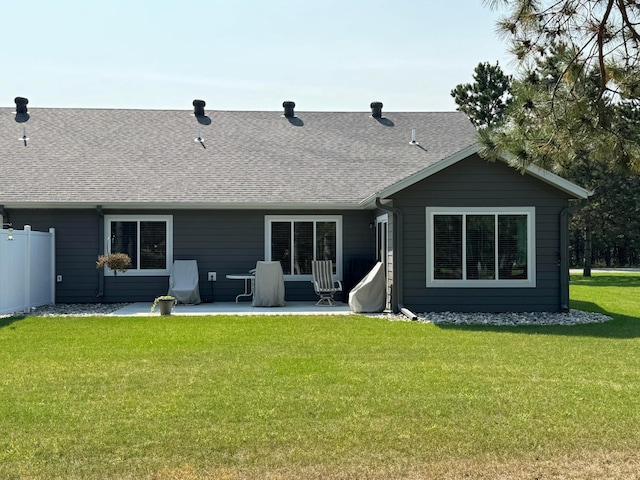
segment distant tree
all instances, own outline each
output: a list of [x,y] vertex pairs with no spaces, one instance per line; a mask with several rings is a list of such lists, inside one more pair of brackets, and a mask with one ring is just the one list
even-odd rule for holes
[[551,47],[545,56],[538,57],[534,68],[523,71],[513,83],[512,90],[514,98],[506,112],[506,121],[497,127],[480,131],[481,154],[490,159],[506,156],[515,167],[524,168],[531,163],[540,165],[573,181],[595,193],[579,216],[584,234],[584,274],[588,276],[591,270],[593,230],[599,214],[610,213],[599,211],[606,203],[602,197],[607,195],[607,182],[616,175],[636,175],[630,172],[640,171],[640,134],[637,99],[614,99],[611,95],[600,95],[600,71],[577,61],[576,52],[569,46],[561,44]]
[[511,100],[510,88],[512,79],[502,71],[498,62],[494,65],[484,62],[477,65],[473,75],[474,83],[459,84],[450,92],[458,106],[457,110],[464,112],[477,128],[491,127],[498,124],[502,119],[506,108]]
[[[530,163],[542,165],[595,192],[588,204],[574,219],[574,225],[580,225],[582,240],[574,245],[574,254],[580,246],[583,255],[585,275],[589,275],[591,263],[597,252],[607,250],[601,230],[615,227],[615,217],[620,218],[621,209],[629,209],[629,201],[638,203],[635,172],[640,171],[640,131],[638,119],[640,91],[640,0],[483,0],[491,8],[507,10],[497,28],[509,39],[511,51],[520,63],[520,71],[512,87],[513,101],[506,113],[507,119],[503,125],[480,131],[482,154],[491,159],[506,155],[514,165],[523,168]],[[628,231],[628,235],[607,240],[608,244],[623,243],[632,248],[636,240],[629,240],[636,234]],[[636,258],[635,254],[621,254],[621,258]],[[611,247],[619,252],[626,247]]]
[[[636,266],[640,264],[640,176],[620,171],[607,169],[602,165],[597,165],[592,169],[593,183],[598,185],[587,206],[573,215],[570,228],[571,261],[573,265],[584,266],[589,258],[594,265],[610,267]],[[590,230],[591,243],[587,244],[587,226]]]

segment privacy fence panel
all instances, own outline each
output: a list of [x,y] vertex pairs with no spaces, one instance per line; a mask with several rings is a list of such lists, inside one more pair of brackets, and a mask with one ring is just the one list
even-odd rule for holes
[[23,230],[12,230],[4,229],[0,230],[0,314],[29,310],[33,307],[55,303],[55,232],[53,228],[46,232],[36,232],[31,230],[30,226],[26,225]]

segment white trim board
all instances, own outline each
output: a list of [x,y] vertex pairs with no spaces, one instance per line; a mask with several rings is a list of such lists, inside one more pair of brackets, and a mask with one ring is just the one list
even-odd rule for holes
[[[391,186],[386,188],[364,200],[361,205],[365,207],[374,202],[376,197],[381,198],[387,198],[467,158],[477,153],[481,146],[477,143],[459,151],[452,155],[439,161],[404,179]],[[586,199],[593,193],[549,171],[535,165],[531,164],[525,168],[526,173],[567,193],[579,199]],[[502,161],[508,164],[507,156],[503,156]]]

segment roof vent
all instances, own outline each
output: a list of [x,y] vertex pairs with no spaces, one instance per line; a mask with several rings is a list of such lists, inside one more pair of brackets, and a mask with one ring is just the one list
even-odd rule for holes
[[372,116],[375,118],[381,118],[382,116],[382,111],[383,103],[381,102],[373,102],[369,105],[372,111]]
[[205,101],[197,99],[193,101],[194,111],[194,115],[197,117],[204,117],[205,113],[204,108],[206,104]]
[[[205,101],[196,99],[192,103],[194,107],[194,114],[199,124],[204,125],[211,125],[211,120],[205,113],[204,108],[206,104]],[[198,132],[197,136],[193,141],[199,143],[202,147],[206,149],[206,146],[200,132],[200,127],[198,127]]]
[[28,102],[27,98],[20,97],[16,97],[14,101],[15,101],[16,105],[16,112],[15,122],[25,122],[30,119],[28,112],[27,106]]
[[204,125],[211,125],[211,120],[205,113],[204,108],[206,104],[204,100],[200,100],[196,99],[197,100],[193,100],[194,111],[194,115],[199,124]]
[[419,142],[417,142],[416,137],[416,131],[417,130],[413,129],[411,131],[411,139],[410,144],[418,146],[420,146]]
[[291,101],[285,101],[283,102],[284,112],[284,116],[288,118],[292,118],[295,117],[294,109],[295,107],[295,102]]

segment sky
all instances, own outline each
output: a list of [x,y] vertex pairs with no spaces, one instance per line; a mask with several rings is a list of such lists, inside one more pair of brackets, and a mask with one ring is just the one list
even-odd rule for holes
[[458,84],[471,82],[474,68],[481,62],[499,63],[508,74],[515,69],[504,40],[494,32],[499,13],[484,6],[482,0],[158,0],[13,0],[0,3],[1,29],[0,72],[0,106],[13,106],[16,95],[28,98],[30,110],[40,107],[84,108],[191,109],[193,99],[206,100],[206,110],[282,110],[282,101],[293,100],[298,111],[367,111],[372,101],[382,101],[386,111],[453,111],[457,107],[449,92]]

